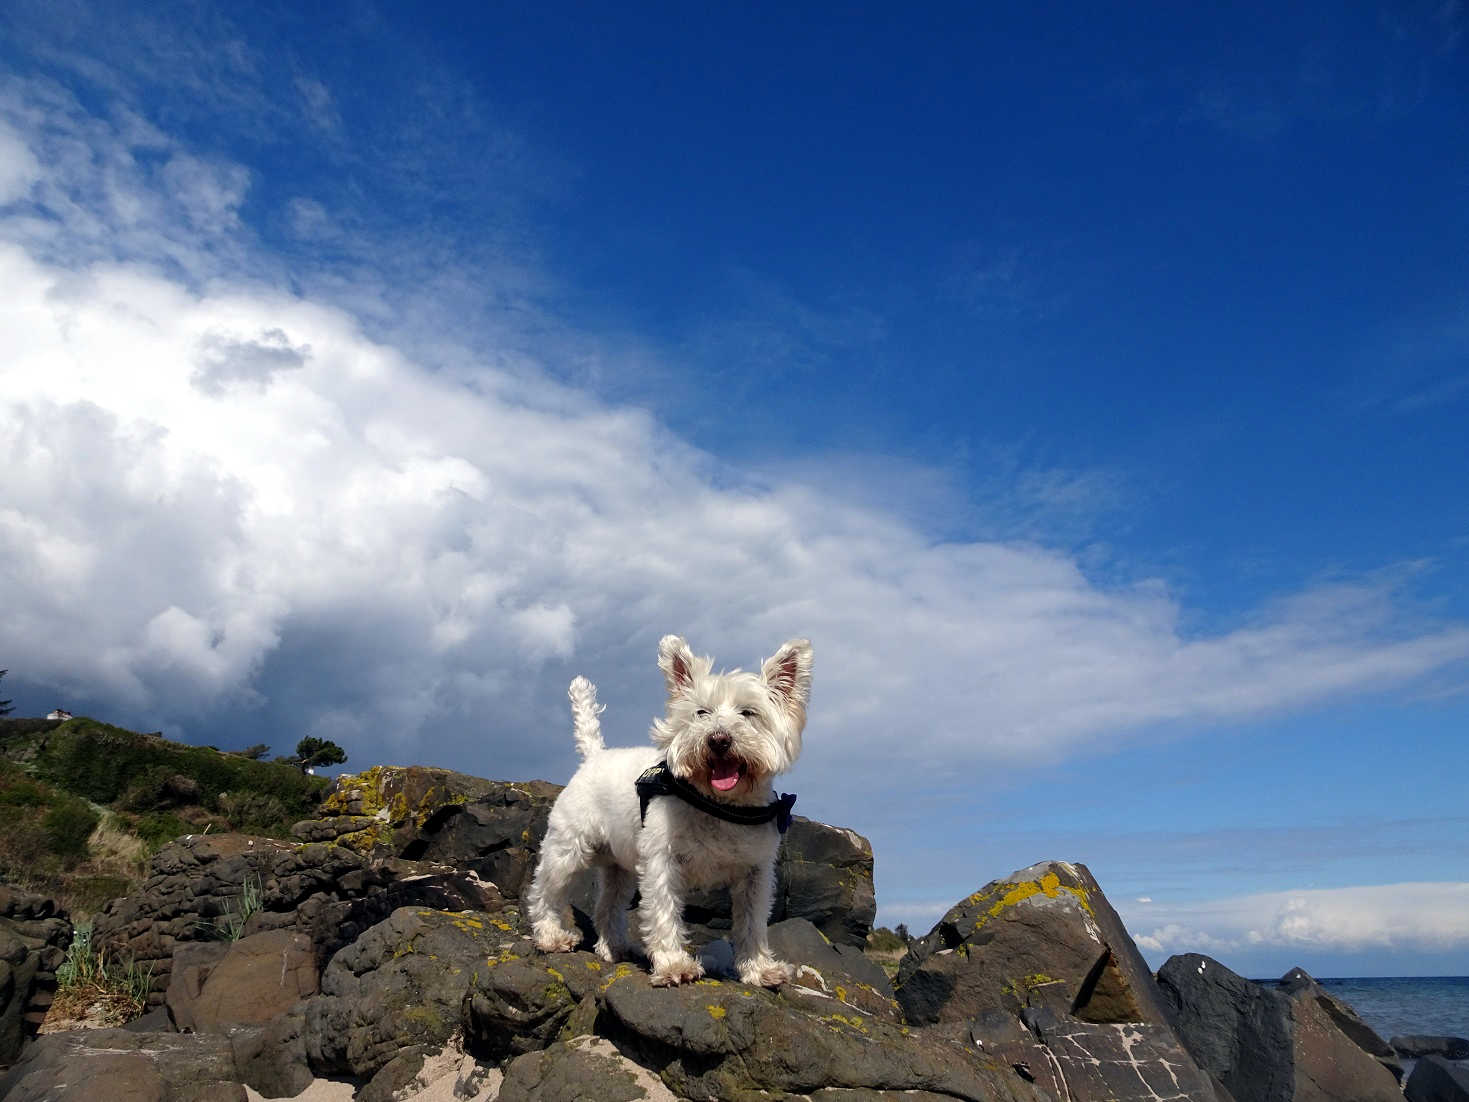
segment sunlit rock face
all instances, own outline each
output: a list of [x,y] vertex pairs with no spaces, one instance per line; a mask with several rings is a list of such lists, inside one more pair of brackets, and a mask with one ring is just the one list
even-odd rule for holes
[[1219,1101],[1229,1097],[1185,1049],[1174,1030],[1171,1015],[1145,962],[1086,866],[1050,860],[992,882],[952,907],[928,935],[916,942],[899,967],[897,998],[909,1023],[967,1031],[973,1043],[995,1059],[1019,1070],[1056,1097],[1078,1100],[1184,1098]]

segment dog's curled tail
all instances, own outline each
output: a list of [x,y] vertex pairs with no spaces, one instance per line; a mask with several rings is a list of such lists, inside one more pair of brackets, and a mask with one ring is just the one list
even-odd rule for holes
[[578,676],[570,684],[568,695],[571,701],[574,724],[574,737],[578,754],[583,760],[605,748],[601,733],[599,716],[604,707],[597,703],[595,686],[586,678]]

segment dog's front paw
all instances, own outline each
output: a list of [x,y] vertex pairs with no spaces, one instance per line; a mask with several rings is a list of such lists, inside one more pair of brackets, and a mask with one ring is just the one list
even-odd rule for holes
[[739,976],[742,982],[753,986],[778,987],[791,982],[795,973],[793,967],[789,964],[770,957],[760,957],[741,963],[738,967]]
[[537,927],[533,935],[533,941],[537,949],[547,953],[568,952],[577,949],[581,941],[581,934],[554,927],[546,928]]
[[704,973],[703,966],[696,960],[685,952],[662,960],[655,959],[651,977],[652,986],[674,986],[695,981],[702,977]]

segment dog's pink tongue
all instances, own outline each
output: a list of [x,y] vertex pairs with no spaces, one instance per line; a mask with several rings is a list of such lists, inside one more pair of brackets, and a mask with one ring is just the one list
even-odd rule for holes
[[711,769],[711,783],[714,788],[720,791],[727,791],[735,787],[739,783],[740,775],[738,763],[734,762],[714,763]]

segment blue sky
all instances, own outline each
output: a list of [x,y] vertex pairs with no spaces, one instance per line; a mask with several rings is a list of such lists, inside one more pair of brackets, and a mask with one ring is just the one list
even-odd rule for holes
[[0,460],[0,666],[20,711],[71,710],[216,746],[334,736],[359,764],[424,761],[487,776],[566,778],[573,762],[563,687],[575,672],[599,682],[613,739],[639,741],[660,704],[655,641],[674,630],[724,664],[749,666],[793,634],[812,636],[817,666],[806,752],[790,779],[805,814],[858,829],[875,842],[881,920],[924,930],[951,903],[990,879],[1049,856],[1088,862],[1152,961],[1200,949],[1251,975],[1469,973],[1469,815],[1463,807],[1468,676],[1469,234],[1465,7],[1450,3],[1193,9],[770,8],[341,6],[329,18],[283,6],[9,4],[0,20]]

